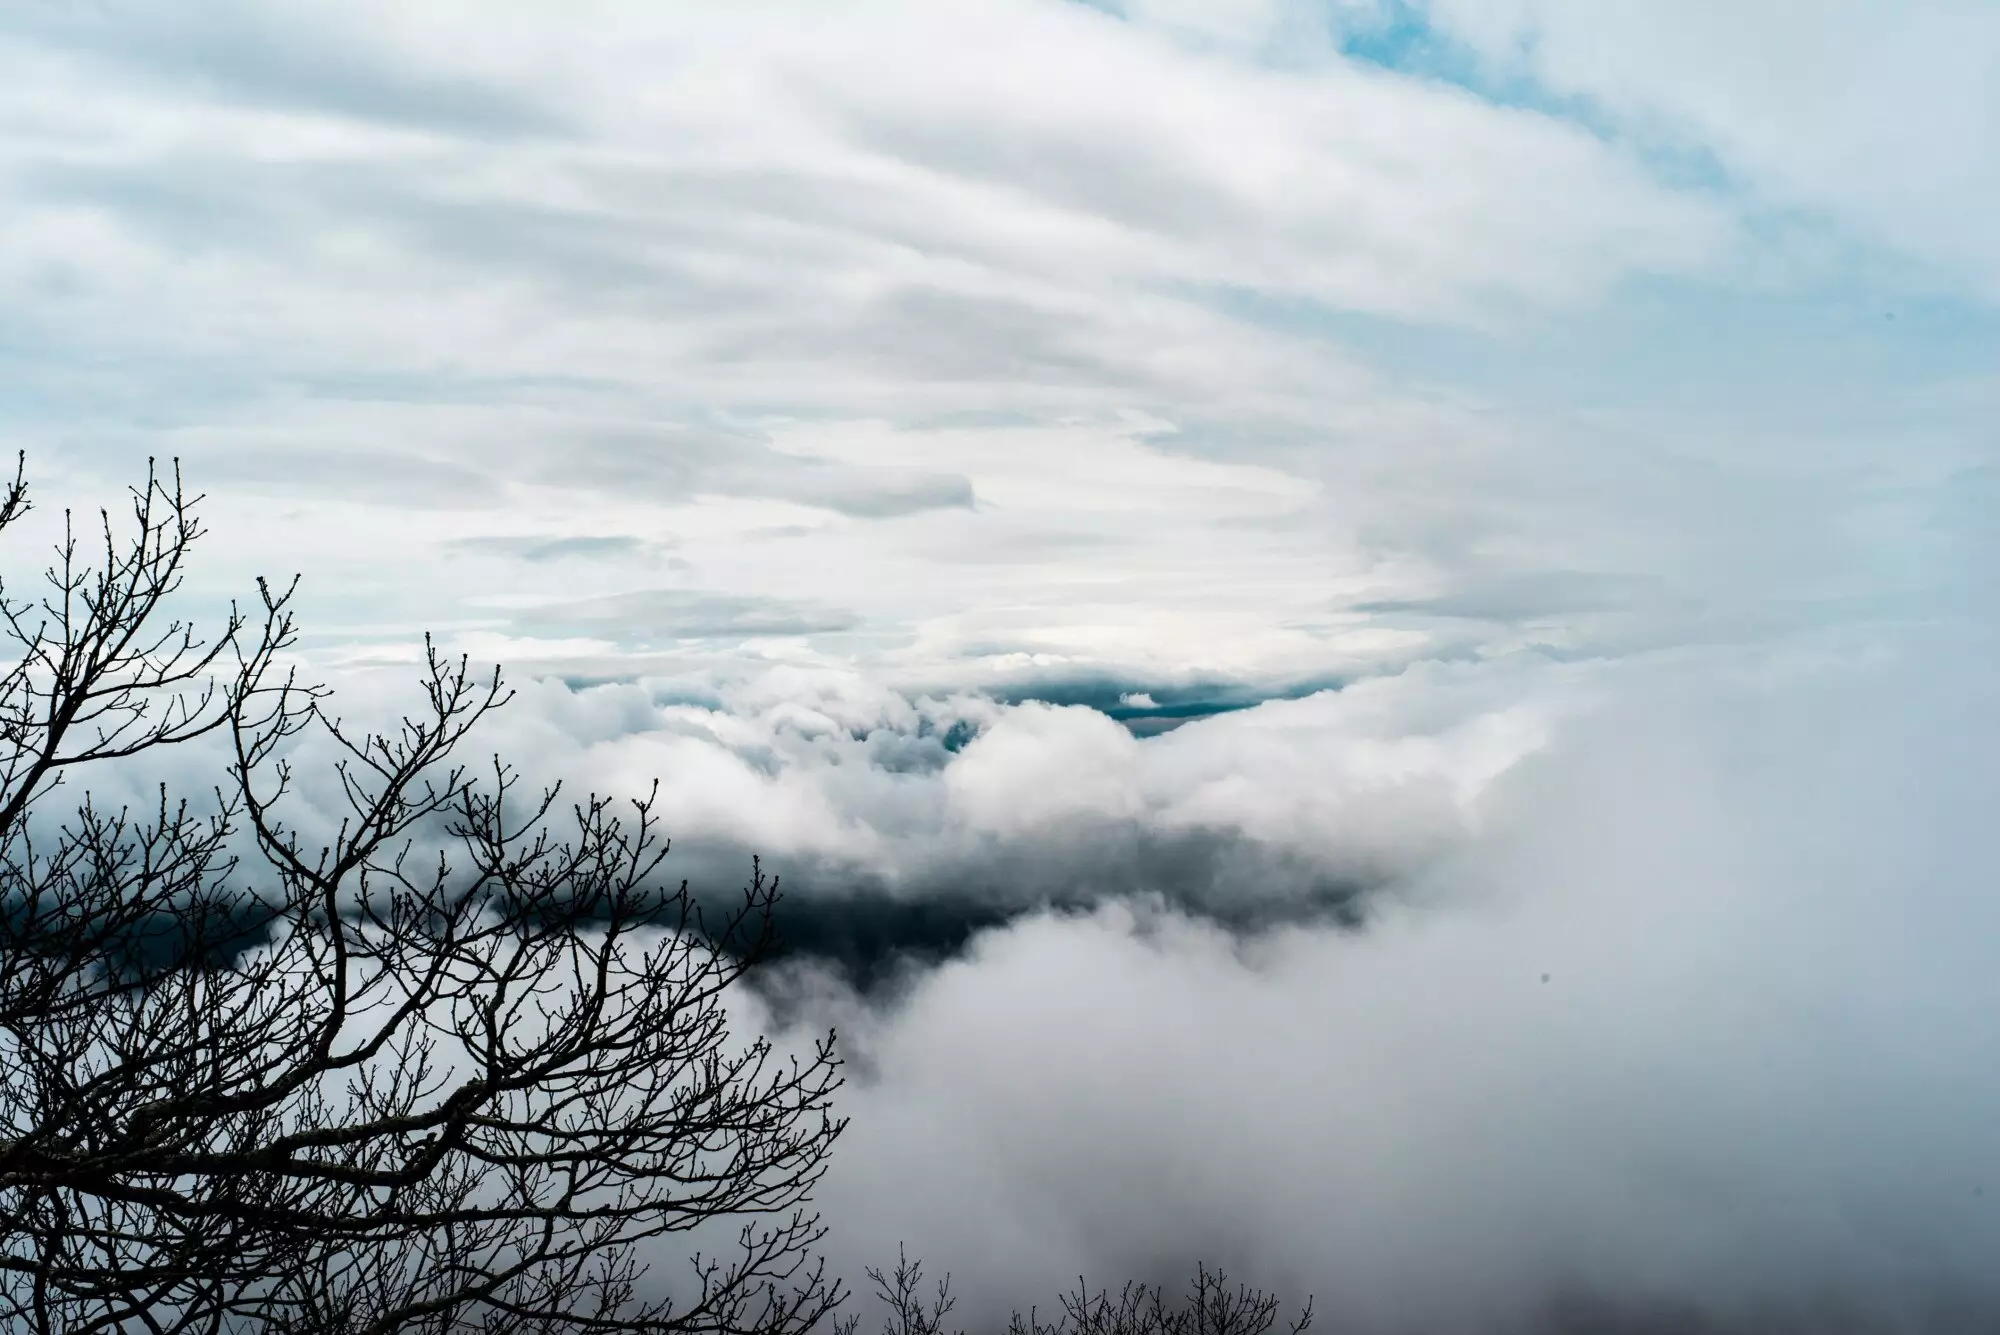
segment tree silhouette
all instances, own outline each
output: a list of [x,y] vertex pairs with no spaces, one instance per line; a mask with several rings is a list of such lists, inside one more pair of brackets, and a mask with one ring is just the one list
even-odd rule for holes
[[[1104,1288],[1093,1293],[1082,1276],[1074,1289],[1059,1297],[1055,1316],[1045,1321],[1034,1307],[1025,1315],[1016,1309],[1008,1323],[1007,1335],[1266,1335],[1278,1325],[1279,1301],[1274,1295],[1239,1284],[1231,1287],[1224,1273],[1201,1266],[1183,1297],[1172,1301],[1163,1288],[1128,1281],[1115,1298]],[[948,1273],[936,1283],[930,1297],[925,1295],[922,1264],[899,1249],[898,1263],[892,1272],[870,1267],[866,1272],[884,1314],[882,1335],[948,1335],[944,1320],[956,1307]],[[1310,1298],[1288,1326],[1288,1335],[1302,1335],[1313,1323],[1313,1306]],[[838,1321],[839,1335],[857,1335],[860,1317],[853,1314]]]
[[[728,992],[770,947],[778,885],[757,870],[723,922],[704,922],[687,889],[658,881],[666,846],[651,795],[628,803],[524,793],[516,771],[497,756],[477,771],[458,757],[481,720],[508,701],[507,687],[427,645],[420,706],[387,734],[349,728],[293,666],[293,588],[265,585],[205,639],[168,609],[202,530],[176,469],[133,488],[129,529],[104,512],[86,544],[70,524],[35,597],[0,582],[0,627],[13,655],[0,674],[0,1315],[9,1329],[54,1332],[804,1331],[844,1296],[814,1254],[824,1229],[806,1206],[843,1124],[829,1109],[840,1075],[831,1032],[801,1058],[780,1060],[763,1038],[737,1045],[725,1024]],[[221,757],[212,790],[111,807],[91,778],[189,748]],[[680,1283],[655,1288],[641,1254],[672,1234],[701,1249]],[[0,532],[28,511],[20,469],[0,500]],[[300,774],[316,749],[330,760],[308,802]]]

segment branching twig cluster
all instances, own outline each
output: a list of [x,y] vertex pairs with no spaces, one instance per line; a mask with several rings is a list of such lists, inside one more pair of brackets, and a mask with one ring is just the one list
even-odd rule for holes
[[[554,791],[524,796],[516,772],[497,758],[477,775],[456,756],[476,725],[508,699],[504,684],[428,648],[421,708],[391,734],[356,733],[328,712],[326,693],[282,665],[295,641],[291,592],[260,584],[260,608],[231,612],[212,640],[163,614],[201,530],[177,473],[134,490],[129,535],[103,515],[101,556],[90,562],[71,528],[35,599],[0,584],[0,627],[14,655],[0,676],[0,1325],[31,1332],[804,1331],[843,1296],[812,1256],[823,1230],[806,1205],[842,1125],[829,1111],[840,1073],[830,1034],[802,1059],[779,1061],[766,1041],[732,1045],[723,998],[768,946],[777,885],[757,871],[726,923],[703,923],[686,890],[657,882],[666,846],[651,797],[620,805],[595,796],[562,809]],[[82,781],[74,814],[51,818],[47,798],[79,769],[219,736],[229,759],[211,801],[160,796],[146,811],[104,809]],[[292,819],[295,741],[311,733],[335,750],[342,819],[329,839],[308,842]],[[717,1221],[741,1230],[672,1297],[644,1288],[639,1247],[673,1233],[708,1237]],[[0,530],[27,509],[19,472],[0,501]]]
[[[1128,1282],[1114,1298],[1103,1288],[1093,1293],[1082,1276],[1074,1289],[1058,1298],[1058,1316],[1045,1322],[1034,1307],[1025,1315],[1016,1310],[1008,1323],[1007,1335],[1267,1335],[1279,1322],[1279,1300],[1273,1295],[1239,1284],[1232,1287],[1223,1273],[1202,1266],[1182,1299],[1172,1301],[1161,1287]],[[945,1319],[956,1307],[948,1273],[926,1294],[921,1263],[900,1250],[895,1270],[867,1269],[884,1312],[883,1335],[946,1335]],[[1289,1335],[1301,1335],[1313,1322],[1311,1299],[1288,1325]],[[861,1318],[854,1314],[839,1321],[839,1335],[855,1335]]]

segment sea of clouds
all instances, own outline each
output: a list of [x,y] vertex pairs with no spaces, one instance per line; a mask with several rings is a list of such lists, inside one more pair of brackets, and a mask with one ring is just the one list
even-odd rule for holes
[[[508,668],[520,694],[468,744],[577,791],[660,792],[677,876],[726,897],[757,855],[784,880],[787,943],[738,1017],[788,1043],[839,1025],[852,1119],[823,1192],[834,1263],[853,1279],[905,1242],[959,1288],[969,1330],[1072,1282],[1181,1281],[1199,1260],[1318,1303],[1326,1328],[1392,1331],[2000,1330],[2000,982],[1994,982],[1996,356],[1995,13],[1977,3],[1858,0],[1824,23],[1777,4],[1250,0],[756,6],[228,3],[190,14],[110,1],[0,14],[0,443],[27,450],[40,508],[10,535],[9,582],[30,579],[67,506],[112,502],[152,456],[179,457],[209,523],[182,605],[206,624],[257,575],[303,572],[301,661],[361,727],[403,712],[423,640]],[[328,772],[303,756],[297,812],[306,829],[338,819]],[[218,757],[192,747],[159,772],[201,791]],[[138,770],[103,790],[146,798]]]
[[959,694],[910,696],[858,677],[780,671],[719,687],[701,704],[665,683],[532,684],[487,729],[486,744],[528,761],[525,772],[636,792],[657,775],[679,873],[716,892],[741,882],[751,850],[784,876],[794,948],[739,1005],[740,1023],[800,1042],[834,1024],[849,1063],[848,1128],[823,1193],[836,1266],[855,1277],[905,1243],[953,1279],[973,1328],[1086,1277],[1178,1283],[1199,1259],[1318,1305],[1334,1330],[1984,1330],[2000,1303],[1986,1260],[2000,1237],[2000,1103],[1990,827],[2000,695],[1987,670],[1992,636],[1963,624],[1895,635],[1833,636],[1758,654],[1683,652],[1617,662],[1434,664],[1137,735],[1096,709]]

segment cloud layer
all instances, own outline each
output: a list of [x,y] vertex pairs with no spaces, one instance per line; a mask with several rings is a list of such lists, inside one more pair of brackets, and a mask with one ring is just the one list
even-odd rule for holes
[[[1040,916],[988,935],[891,1009],[850,1006],[846,1035],[862,1062],[852,1130],[830,1196],[855,1263],[907,1236],[956,1279],[979,1314],[1057,1290],[1077,1272],[1174,1282],[1200,1256],[1298,1296],[1311,1289],[1337,1330],[1987,1330],[2000,1307],[1986,1260],[2000,1235],[1992,978],[1984,956],[1995,922],[1982,795],[1993,789],[1994,694],[1967,659],[1743,685],[1698,672],[1647,684],[1495,782],[1474,807],[1484,828],[1377,900],[1361,933],[1305,924],[1241,936],[1133,898],[1082,916]],[[1887,717],[1872,702],[1918,679],[1929,698]]]
[[393,717],[423,629],[524,684],[488,740],[539,778],[631,791],[659,776],[681,873],[726,891],[754,850],[787,878],[795,952],[745,1018],[808,1027],[839,1018],[855,1061],[854,1126],[829,1197],[842,1265],[882,1261],[900,1236],[961,1279],[971,1316],[1054,1292],[1077,1269],[1171,1281],[1202,1257],[1320,1301],[1361,1330],[1994,1328],[1992,919],[1983,800],[1991,794],[2000,259],[1992,238],[1996,18],[1979,4],[1856,2],[1820,22],[1782,6],[1483,0],[985,0],[948,6],[588,4],[553,10],[437,4],[233,3],[171,17],[137,2],[0,16],[0,442],[31,453],[40,533],[177,454],[212,523],[188,601],[211,612],[257,574],[303,570],[309,658],[356,718]]
[[[1632,636],[1568,588],[1645,584],[1642,618],[1742,622],[1712,574],[1769,561],[1770,535],[1731,515],[1690,552],[1676,517],[1760,487],[1842,513],[1885,481],[1864,473],[1800,480],[1794,459],[1703,455],[1626,420],[1569,421],[1379,363],[1376,334],[1433,330],[1478,340],[1587,313],[1635,280],[1699,280],[1742,249],[1736,200],[1672,183],[1586,125],[1308,44],[1290,64],[1083,6],[1044,2],[817,12],[603,5],[587,18],[490,17],[485,7],[241,7],[165,25],[144,5],[18,16],[0,34],[12,70],[0,167],[13,221],[4,272],[17,440],[53,449],[80,488],[116,484],[145,453],[178,452],[228,511],[232,572],[284,555],[310,569],[328,643],[405,642],[426,624],[518,661],[589,672],[644,670],[659,629],[785,638],[784,653],[853,654],[927,664],[1033,652],[1128,668],[1304,673],[1484,642]],[[491,607],[495,588],[567,599],[579,583],[663,611],[593,635]],[[1542,597],[1387,629],[1365,610],[1390,599],[1442,608],[1473,578]],[[718,626],[715,598],[821,604],[853,615],[770,613]],[[616,538],[560,572],[508,554],[582,538]],[[1837,566],[1850,555],[1806,524],[1787,528]],[[642,559],[670,544],[682,565]]]

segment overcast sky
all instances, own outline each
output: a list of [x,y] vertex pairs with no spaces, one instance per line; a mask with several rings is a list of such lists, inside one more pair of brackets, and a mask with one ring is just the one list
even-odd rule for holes
[[1381,1330],[1521,1329],[1596,1305],[1673,1329],[1961,1329],[2000,1310],[2000,1001],[1992,856],[2000,439],[2000,9],[1987,0],[963,0],[894,4],[96,3],[0,11],[0,445],[27,450],[45,520],[116,495],[154,455],[179,457],[213,527],[190,596],[213,609],[260,574],[302,574],[309,658],[365,709],[390,708],[424,635],[511,668],[526,689],[495,736],[549,774],[632,788],[660,775],[689,876],[729,881],[754,849],[794,885],[800,947],[767,1021],[845,1026],[855,1122],[827,1198],[842,1265],[882,1260],[902,1237],[968,1288],[968,1316],[1051,1297],[1066,1275],[1173,1277],[1205,1256]]

